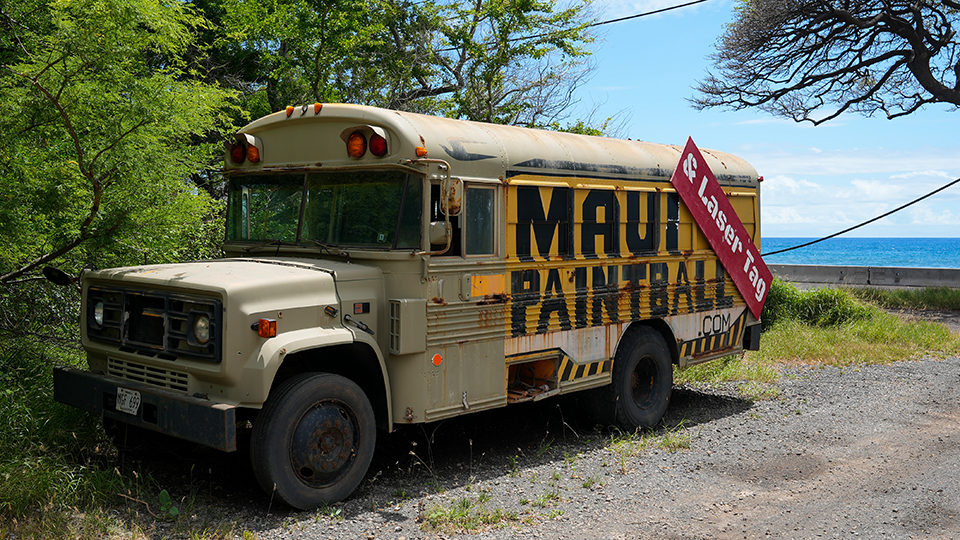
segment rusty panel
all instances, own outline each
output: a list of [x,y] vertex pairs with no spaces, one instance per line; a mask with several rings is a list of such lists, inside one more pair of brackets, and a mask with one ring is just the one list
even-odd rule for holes
[[684,314],[671,317],[668,321],[678,342],[690,341],[702,337],[708,337],[728,332],[742,315],[745,309],[744,305],[739,307],[688,314]]
[[626,327],[627,323],[619,323],[603,326],[592,327],[570,330],[563,330],[540,334],[535,334],[508,338],[505,342],[505,355],[508,357],[532,351],[555,349],[562,351],[576,364],[584,364],[609,359],[614,356],[619,339]]

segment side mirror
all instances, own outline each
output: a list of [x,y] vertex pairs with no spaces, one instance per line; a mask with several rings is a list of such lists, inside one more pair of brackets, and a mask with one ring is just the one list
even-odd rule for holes
[[431,244],[446,244],[448,231],[445,222],[441,221],[431,222],[429,229],[429,238]]
[[43,267],[42,274],[47,280],[57,285],[62,286],[71,285],[76,280],[60,269],[52,266]]
[[446,216],[454,217],[459,215],[462,207],[463,189],[463,182],[458,178],[450,178],[448,184],[441,182],[441,188],[445,190],[445,194],[441,198],[441,209]]

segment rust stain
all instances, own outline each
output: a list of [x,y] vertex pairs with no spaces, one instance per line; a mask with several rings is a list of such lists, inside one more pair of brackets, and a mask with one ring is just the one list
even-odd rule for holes
[[503,293],[498,293],[484,296],[483,300],[478,301],[476,305],[480,306],[498,304],[505,304],[508,300],[508,296]]
[[446,304],[444,300],[444,299],[437,297],[433,297],[431,301],[436,304],[443,305],[445,305]]
[[447,205],[447,212],[452,215],[459,213],[461,204],[461,200],[456,197],[454,192],[452,191],[448,194]]

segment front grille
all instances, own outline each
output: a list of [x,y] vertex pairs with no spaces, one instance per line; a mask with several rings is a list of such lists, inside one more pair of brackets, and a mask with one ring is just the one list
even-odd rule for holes
[[[94,340],[118,345],[123,351],[166,360],[174,360],[183,357],[214,362],[220,362],[222,306],[220,299],[190,296],[172,293],[90,286],[87,298],[87,336]],[[205,315],[210,320],[210,338],[205,344],[195,340],[192,329],[197,318]],[[101,301],[103,305],[103,322],[98,325],[94,316],[96,307]]]
[[188,377],[186,373],[179,372],[157,367],[141,365],[133,362],[108,358],[108,374],[116,377],[157,387],[186,392],[188,388]]

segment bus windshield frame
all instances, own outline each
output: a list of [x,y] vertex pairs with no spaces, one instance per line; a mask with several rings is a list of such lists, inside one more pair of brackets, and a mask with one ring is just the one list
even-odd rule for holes
[[417,250],[421,249],[423,177],[404,170],[393,169],[379,170],[344,170],[317,172],[265,172],[228,177],[229,192],[226,233],[226,242],[286,245],[317,245],[325,247],[345,247],[374,250]]

